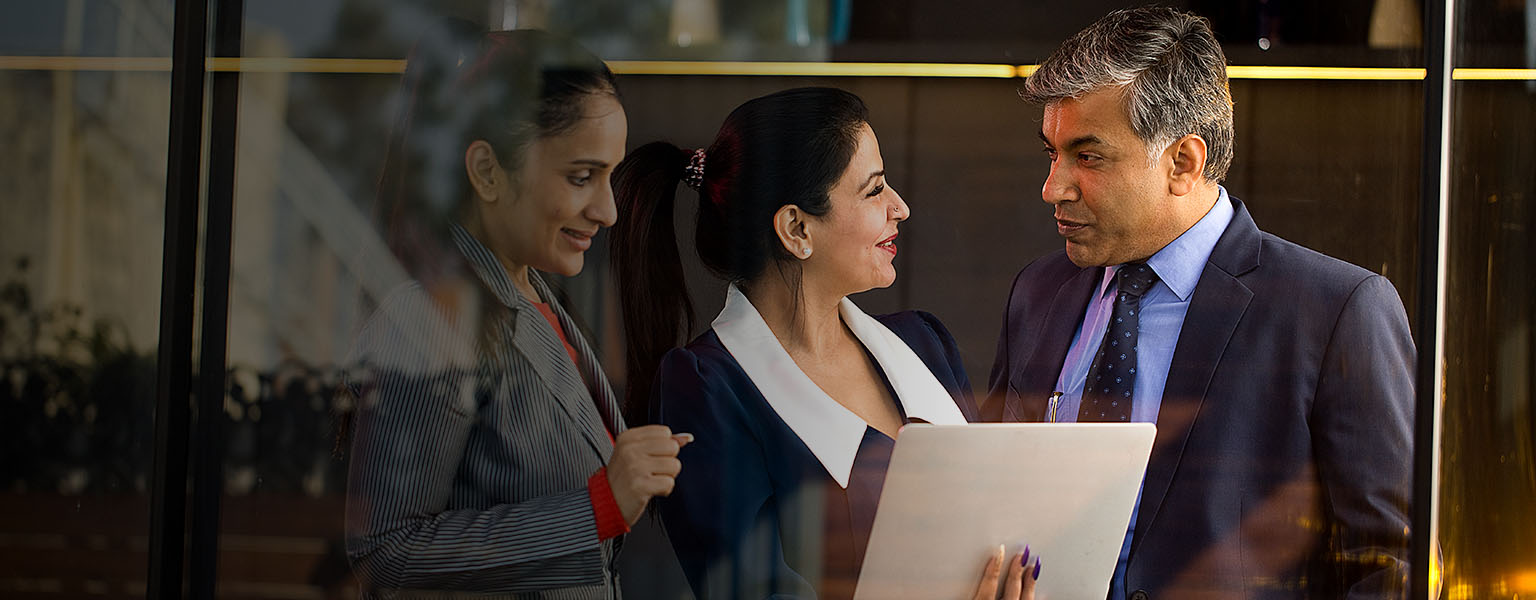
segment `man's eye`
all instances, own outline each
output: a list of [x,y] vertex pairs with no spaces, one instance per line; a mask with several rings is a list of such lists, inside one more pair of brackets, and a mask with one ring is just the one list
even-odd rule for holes
[[1055,150],[1051,148],[1043,148],[1042,151],[1049,160],[1054,161],[1056,160],[1057,154]]
[[1079,160],[1085,163],[1091,164],[1102,160],[1102,157],[1090,154],[1079,154]]

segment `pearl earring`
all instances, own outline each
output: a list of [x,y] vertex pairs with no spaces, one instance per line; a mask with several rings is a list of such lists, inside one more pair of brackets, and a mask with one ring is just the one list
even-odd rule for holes
[[811,248],[807,247],[803,247],[801,250],[802,257],[809,257],[811,253]]

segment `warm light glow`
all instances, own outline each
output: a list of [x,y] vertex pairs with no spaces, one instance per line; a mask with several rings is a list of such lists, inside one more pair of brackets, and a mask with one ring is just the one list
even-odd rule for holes
[[1514,593],[1519,594],[1536,593],[1536,570],[1529,570],[1514,574],[1508,581],[1509,590]]
[[[1033,74],[1039,65],[936,63],[682,61],[608,61],[614,72],[623,75],[776,76],[955,78],[1023,78]],[[403,73],[406,61],[401,59],[311,58],[246,57],[244,58],[207,58],[207,70],[218,72],[373,74]],[[1426,69],[1416,68],[1270,66],[1234,66],[1227,67],[1230,79],[1410,81],[1425,79]],[[171,59],[163,57],[106,57],[0,56],[0,70],[89,71],[122,72],[165,72],[171,70]],[[1504,69],[1458,68],[1453,70],[1453,80],[1536,80],[1536,69]]]

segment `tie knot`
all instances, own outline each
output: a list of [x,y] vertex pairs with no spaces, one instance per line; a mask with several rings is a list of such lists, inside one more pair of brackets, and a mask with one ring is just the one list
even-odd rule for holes
[[1117,274],[1119,285],[1118,291],[1123,294],[1129,294],[1140,297],[1159,279],[1153,269],[1144,263],[1128,263],[1121,266]]

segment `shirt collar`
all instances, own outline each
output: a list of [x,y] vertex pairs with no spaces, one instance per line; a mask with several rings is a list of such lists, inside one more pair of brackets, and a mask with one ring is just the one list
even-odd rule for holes
[[1188,301],[1217,243],[1229,224],[1234,214],[1234,210],[1224,187],[1218,186],[1218,198],[1212,208],[1192,227],[1147,260],[1147,264],[1152,268],[1162,282],[1182,301]]
[[[798,368],[752,304],[735,285],[729,287],[725,307],[711,325],[720,340],[777,414],[813,453],[840,486],[847,487],[852,467],[868,424],[831,398]],[[861,311],[845,297],[839,306],[844,322],[880,365],[908,417],[938,424],[965,424],[965,419],[946,390],[910,348],[885,326]]]
[[455,224],[450,226],[453,240],[458,249],[465,257],[476,274],[502,303],[510,308],[518,308],[522,302],[534,302],[538,299],[525,299],[516,289],[505,268],[490,250],[459,224]]

